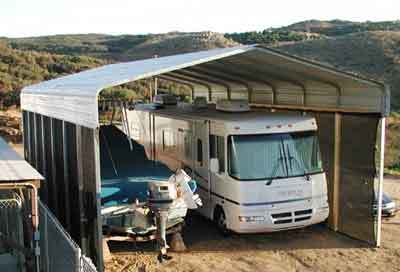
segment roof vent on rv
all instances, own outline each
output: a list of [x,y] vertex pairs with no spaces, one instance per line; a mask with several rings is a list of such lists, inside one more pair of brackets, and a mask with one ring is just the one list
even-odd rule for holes
[[193,103],[195,108],[201,109],[203,108],[207,108],[207,98],[205,97],[195,97],[194,101]]
[[221,99],[223,100],[218,100],[216,105],[216,109],[221,111],[232,112],[243,112],[250,111],[250,108],[247,100],[241,99],[231,99],[229,100],[225,99]]
[[153,100],[154,103],[165,105],[176,105],[177,103],[177,97],[175,95],[169,94],[159,94],[155,96]]

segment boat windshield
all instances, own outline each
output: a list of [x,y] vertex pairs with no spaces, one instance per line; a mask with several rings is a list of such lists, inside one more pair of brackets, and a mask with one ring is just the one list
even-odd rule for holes
[[229,174],[234,178],[240,180],[261,180],[292,177],[299,176],[304,176],[317,173],[322,172],[322,164],[320,154],[318,139],[315,131],[307,131],[305,132],[282,133],[276,134],[244,135],[237,135],[229,136],[228,141],[228,159]]

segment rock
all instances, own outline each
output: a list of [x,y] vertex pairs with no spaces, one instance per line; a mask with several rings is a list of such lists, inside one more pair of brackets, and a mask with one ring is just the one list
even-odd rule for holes
[[180,233],[176,233],[172,235],[170,245],[171,250],[175,252],[182,252],[186,251],[186,247],[184,243],[183,239]]

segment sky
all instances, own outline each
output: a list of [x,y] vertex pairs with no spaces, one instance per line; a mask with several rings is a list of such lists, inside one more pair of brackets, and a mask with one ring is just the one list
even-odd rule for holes
[[400,19],[400,0],[280,0],[276,1],[260,0],[197,0],[80,0],[0,0],[0,36],[13,37],[20,37],[62,34],[95,33],[114,34],[134,34],[163,33],[173,31],[195,32],[208,30],[219,32],[237,32],[261,30],[271,27],[283,26],[300,21],[311,19],[319,19],[323,20],[338,19],[356,21],[371,21],[394,20]]

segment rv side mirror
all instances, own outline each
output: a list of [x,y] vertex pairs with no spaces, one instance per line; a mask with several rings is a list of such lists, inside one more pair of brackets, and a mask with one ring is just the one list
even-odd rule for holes
[[216,158],[211,158],[210,161],[210,171],[213,173],[219,173],[219,160]]

